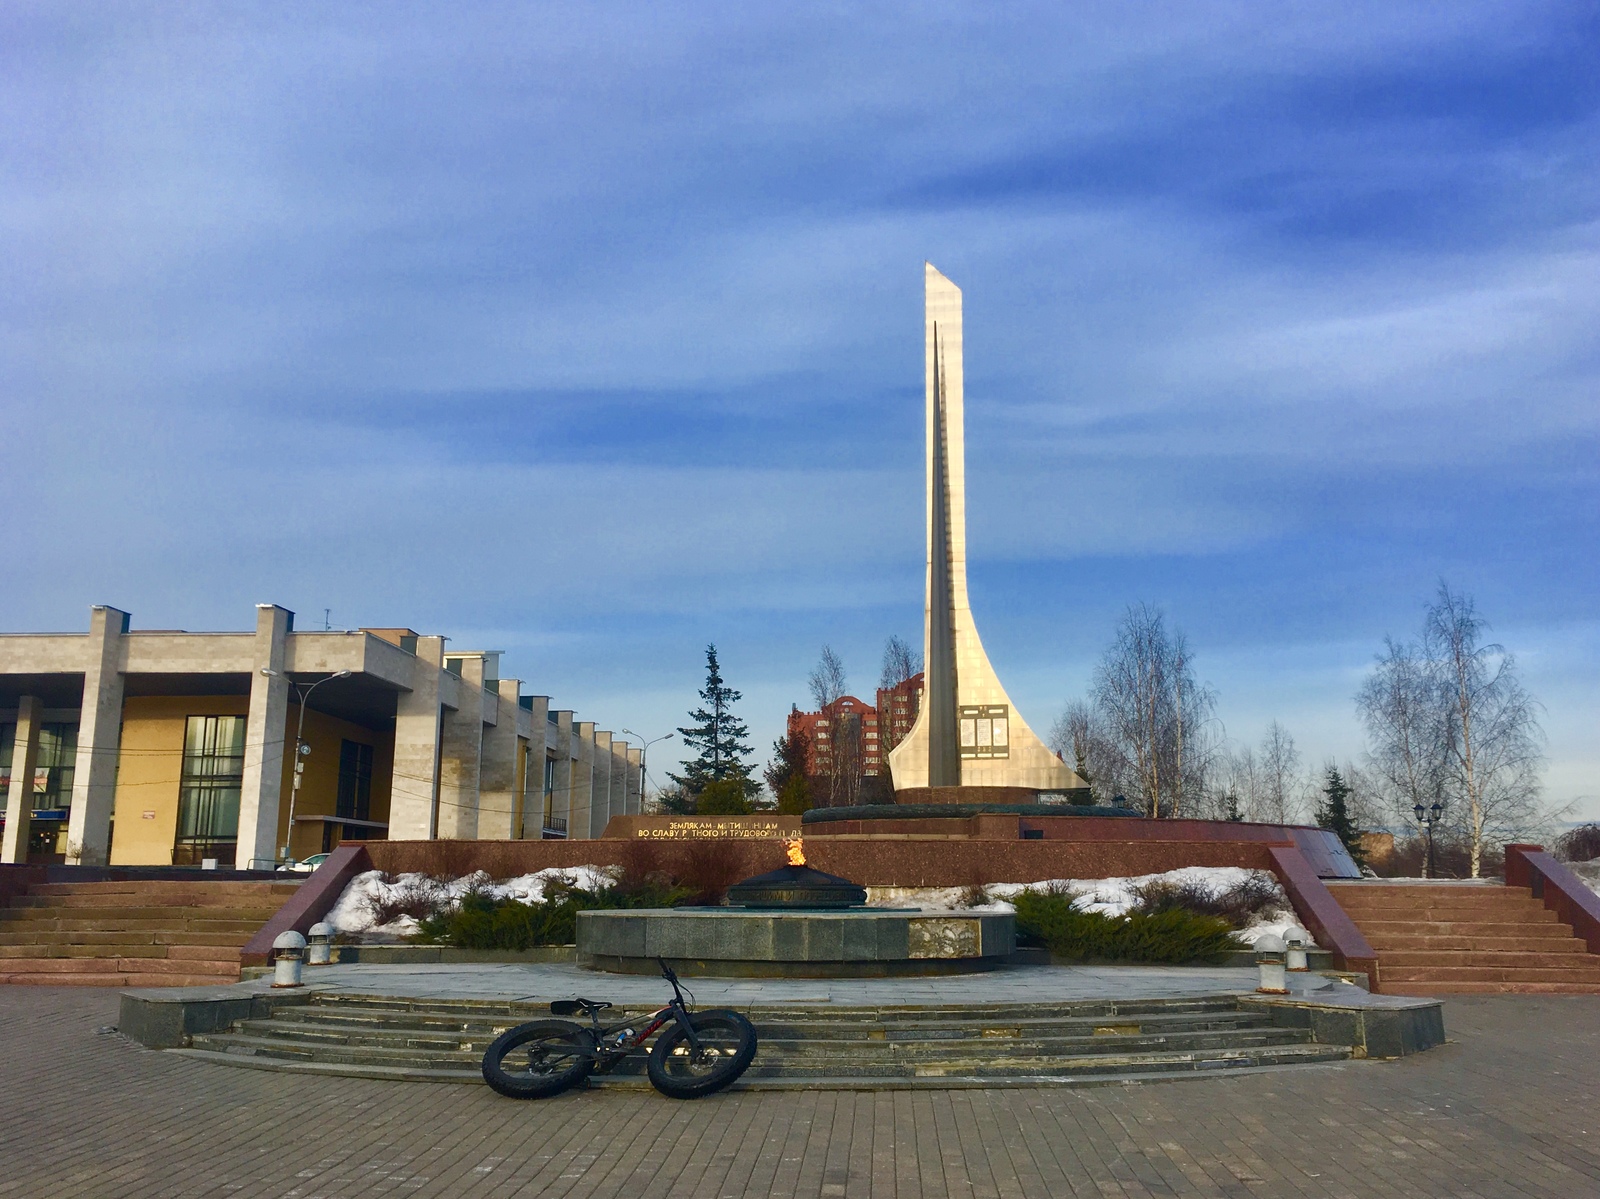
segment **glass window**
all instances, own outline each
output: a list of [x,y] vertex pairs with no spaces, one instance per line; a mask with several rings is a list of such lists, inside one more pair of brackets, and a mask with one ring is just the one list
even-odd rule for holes
[[47,722],[40,725],[38,754],[35,767],[32,791],[33,811],[62,811],[70,807],[75,774],[78,726],[73,724]]
[[336,811],[337,817],[369,821],[373,768],[373,746],[346,739],[342,741]]
[[246,718],[239,716],[196,716],[188,718],[180,785],[178,823],[174,855],[174,864],[193,864],[207,857],[233,858],[236,844],[242,783]]

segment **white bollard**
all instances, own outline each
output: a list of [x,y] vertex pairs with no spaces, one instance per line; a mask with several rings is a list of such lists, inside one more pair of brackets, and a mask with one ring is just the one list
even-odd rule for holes
[[332,942],[335,934],[332,926],[324,921],[311,926],[307,936],[307,966],[332,965],[331,958]]
[[1259,993],[1274,994],[1288,994],[1285,968],[1285,957],[1286,947],[1284,939],[1273,933],[1266,933],[1257,939],[1254,947],[1260,976]]
[[303,959],[307,942],[305,938],[297,932],[290,930],[279,935],[274,941],[273,952],[275,967],[273,988],[290,988],[302,986],[301,973]]
[[1292,972],[1307,972],[1309,968],[1307,950],[1312,941],[1305,928],[1293,927],[1285,931],[1284,939],[1286,946],[1286,970]]

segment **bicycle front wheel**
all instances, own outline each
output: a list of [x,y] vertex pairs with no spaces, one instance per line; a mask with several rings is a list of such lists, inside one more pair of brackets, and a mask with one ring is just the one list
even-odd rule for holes
[[596,1041],[592,1032],[579,1024],[558,1020],[541,1020],[523,1024],[508,1030],[491,1043],[483,1056],[482,1073],[489,1086],[502,1095],[520,1099],[542,1098],[555,1095],[585,1080],[594,1069]]
[[730,1009],[692,1013],[689,1018],[701,1046],[696,1049],[681,1026],[675,1023],[660,1035],[652,1048],[648,1062],[648,1078],[658,1091],[672,1098],[689,1099],[710,1094],[725,1087],[742,1075],[754,1058],[757,1048],[757,1038],[754,1028],[744,1016]]

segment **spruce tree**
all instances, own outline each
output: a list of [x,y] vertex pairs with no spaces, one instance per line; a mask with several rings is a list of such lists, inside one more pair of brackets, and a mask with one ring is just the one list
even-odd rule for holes
[[1337,767],[1330,765],[1327,769],[1325,787],[1322,791],[1327,800],[1318,808],[1316,815],[1319,826],[1335,833],[1358,866],[1365,865],[1364,852],[1361,845],[1361,832],[1350,815],[1348,807],[1348,799],[1352,792]]
[[678,729],[686,746],[698,751],[697,758],[685,764],[683,775],[669,774],[670,778],[691,796],[698,797],[709,783],[727,778],[738,779],[747,797],[759,788],[749,777],[750,768],[742,759],[753,751],[744,740],[748,735],[748,727],[733,714],[733,705],[742,698],[741,693],[727,686],[720,673],[716,648],[713,644],[706,647],[707,677],[705,686],[698,694],[705,705],[689,713],[692,725]]

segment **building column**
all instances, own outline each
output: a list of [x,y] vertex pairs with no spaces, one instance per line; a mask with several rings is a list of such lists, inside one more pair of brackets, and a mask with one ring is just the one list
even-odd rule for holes
[[475,655],[450,659],[461,662],[457,706],[445,706],[441,729],[437,835],[443,839],[473,839],[477,835],[479,788],[484,736],[484,657]]
[[523,781],[522,803],[520,824],[513,829],[513,837],[539,839],[542,835],[544,808],[544,767],[549,746],[548,696],[531,696],[527,707],[529,731],[526,741],[526,775]]
[[572,737],[572,781],[570,789],[570,810],[567,835],[569,839],[586,839],[591,837],[591,811],[595,757],[594,748],[595,722],[574,722]]
[[526,743],[517,733],[520,685],[516,679],[502,679],[497,684],[499,705],[497,723],[482,728],[482,757],[478,787],[478,815],[476,835],[481,839],[510,839],[518,835],[516,824],[520,815],[519,794],[520,767]]
[[245,736],[244,757],[235,864],[238,869],[269,869],[278,857],[279,816],[286,745],[289,681],[285,668],[287,637],[293,626],[293,613],[274,604],[257,605],[257,622],[252,658],[250,697]]
[[626,774],[626,796],[624,810],[626,814],[642,814],[643,790],[643,779],[642,775],[643,753],[642,748],[630,746],[627,752],[628,768]]
[[555,736],[553,744],[547,747],[547,756],[553,756],[551,803],[551,817],[559,822],[564,836],[571,828],[571,803],[573,780],[573,762],[576,752],[573,745],[574,735],[571,711],[558,710],[555,715]]
[[23,696],[19,699],[10,779],[6,798],[4,839],[0,847],[0,863],[25,863],[27,859],[33,802],[33,778],[37,763],[42,705],[37,697]]
[[108,606],[93,607],[86,656],[66,859],[69,864],[104,865],[108,863],[123,701],[124,682],[120,667],[121,635],[128,630],[129,614]]
[[437,836],[437,800],[440,763],[441,725],[440,692],[444,642],[442,636],[418,637],[415,652],[416,660],[411,689],[398,695],[388,836],[395,840],[427,840]]
[[628,758],[628,742],[613,740],[611,762],[609,816],[615,817],[626,814],[627,777],[629,773]]
[[610,731],[596,730],[594,737],[594,768],[591,779],[590,826],[589,836],[597,838],[601,836],[610,816],[611,777],[613,765],[613,735]]

